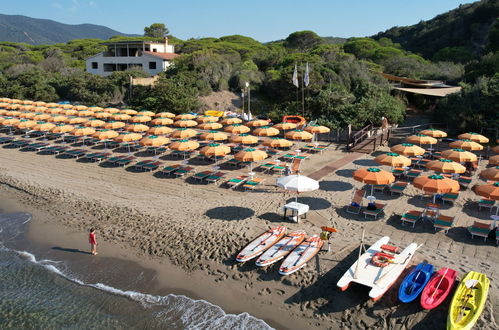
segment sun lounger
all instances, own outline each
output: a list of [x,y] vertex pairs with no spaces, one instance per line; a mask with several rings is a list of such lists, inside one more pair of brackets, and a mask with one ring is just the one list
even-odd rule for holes
[[100,162],[106,159],[112,154],[109,153],[101,152],[98,152],[94,153],[86,154],[83,158],[88,160],[96,162]]
[[155,170],[160,166],[162,165],[162,162],[156,161],[155,162],[151,162],[146,164],[142,166],[143,170],[147,171],[151,171]]
[[394,182],[389,188],[390,194],[393,195],[394,193],[402,195],[404,191],[408,185],[408,183],[406,182],[400,181],[396,181],[398,182]]
[[160,173],[165,175],[169,175],[171,174],[175,171],[181,168],[183,166],[179,164],[173,164],[175,165],[166,166],[157,173]]
[[133,156],[127,156],[129,157],[124,157],[116,161],[116,164],[123,167],[129,164],[137,158]]
[[407,172],[406,176],[411,179],[413,179],[419,176],[420,174],[421,176],[422,171],[420,170],[412,169],[408,172]]
[[279,150],[273,149],[269,149],[265,150],[267,154],[271,157],[277,156],[280,152]]
[[497,203],[493,200],[487,199],[480,199],[478,203],[479,210],[481,211],[481,208],[488,208],[492,213],[493,208],[495,207],[495,203]]
[[445,193],[447,194],[443,194],[441,198],[443,203],[444,205],[446,201],[452,203],[454,203],[457,199],[459,195],[458,193]]
[[366,208],[363,211],[365,218],[366,218],[369,216],[373,216],[375,220],[376,220],[378,216],[382,214],[386,205],[387,204],[381,203],[375,203],[376,209],[374,210],[370,210]]
[[262,178],[256,178],[255,176],[255,178],[248,180],[243,184],[243,188],[246,190],[247,189],[253,190],[259,185],[266,180]]
[[406,223],[412,223],[414,229],[416,223],[422,216],[422,212],[420,211],[415,210],[411,210],[407,212],[403,214],[402,214],[401,218],[402,224],[403,225]]
[[225,163],[225,164],[236,167],[237,166],[239,165],[240,161],[234,158],[232,158],[228,160]]
[[469,227],[468,226],[468,230],[472,236],[473,239],[475,235],[476,236],[483,237],[485,242],[491,230],[489,225],[475,221],[473,225]]
[[244,184],[249,177],[245,175],[241,176],[239,176],[235,178],[233,178],[226,182],[227,186],[233,189],[234,189],[243,184]]
[[441,157],[441,152],[433,152],[431,155],[432,158],[435,159],[440,159]]
[[10,145],[17,148],[22,148],[28,145],[29,143],[29,141],[27,140],[15,140],[17,141],[13,141]]
[[150,159],[147,160],[143,160],[136,163],[132,165],[132,167],[139,170],[143,170],[143,166],[144,166],[154,161]]
[[424,158],[423,159],[422,158],[418,164],[418,167],[421,168],[426,168],[426,164],[427,164],[432,160]]
[[442,215],[438,216],[434,221],[434,226],[435,230],[439,229],[443,229],[445,234],[447,234],[449,229],[451,228],[454,221],[455,217],[445,216],[446,215]]
[[87,150],[83,149],[72,149],[68,150],[61,155],[65,156],[75,158],[77,159],[83,156],[87,153]]
[[227,174],[224,172],[217,172],[210,175],[203,180],[207,181],[209,183],[215,183],[224,177]]
[[405,171],[403,168],[395,168],[392,170],[392,174],[397,178],[398,178],[404,175]]
[[0,137],[0,144],[2,144],[11,143],[14,139],[11,137]]
[[41,152],[46,153],[58,155],[68,150],[68,147],[64,146],[51,146],[46,148],[42,150],[41,151]]
[[173,172],[173,174],[177,177],[181,177],[193,171],[194,169],[194,167],[188,166],[180,168],[179,169]]
[[472,179],[471,177],[463,176],[461,175],[458,180],[459,184],[464,188],[468,188],[471,183]]
[[202,171],[197,173],[192,176],[195,179],[201,181],[214,173],[213,171]]
[[348,213],[359,214],[362,208],[362,202],[365,195],[365,190],[356,189],[353,194],[353,196],[350,204],[348,205],[346,210]]
[[266,172],[272,170],[273,167],[277,165],[277,163],[273,161],[272,162],[268,162],[259,166],[259,170],[263,171],[261,172]]
[[286,168],[287,167],[280,165],[275,165],[272,169],[272,173],[276,173],[276,172],[280,174],[284,173],[284,172]]
[[373,190],[374,192],[378,191],[382,192],[389,186],[384,184],[380,184],[378,185],[373,185]]
[[22,149],[20,150],[28,150],[37,151],[37,152],[45,148],[50,145],[47,143],[32,143],[20,148]]
[[115,165],[118,163],[116,162],[124,158],[124,156],[115,156],[108,158],[106,161],[107,163]]

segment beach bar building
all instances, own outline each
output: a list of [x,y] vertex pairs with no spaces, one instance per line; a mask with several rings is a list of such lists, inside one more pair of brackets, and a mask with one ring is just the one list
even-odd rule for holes
[[165,36],[163,42],[141,41],[124,41],[109,43],[103,43],[108,47],[106,51],[97,54],[86,59],[86,71],[90,73],[105,76],[109,75],[116,71],[123,71],[136,68],[141,68],[152,76],[164,71],[170,66],[171,62],[179,54],[175,54],[173,45],[168,44],[168,40]]

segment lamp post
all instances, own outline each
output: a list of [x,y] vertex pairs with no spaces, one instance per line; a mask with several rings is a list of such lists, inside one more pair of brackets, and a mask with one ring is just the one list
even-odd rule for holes
[[250,99],[250,83],[248,82],[246,82],[245,85],[247,89],[248,93],[248,119],[252,119],[250,118],[251,114]]
[[243,89],[241,90],[242,104],[242,109],[244,115],[245,112],[245,90]]

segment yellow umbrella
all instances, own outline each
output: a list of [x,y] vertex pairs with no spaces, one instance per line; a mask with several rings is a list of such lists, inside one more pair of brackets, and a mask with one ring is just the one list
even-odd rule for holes
[[174,126],[179,127],[192,127],[197,126],[197,122],[193,120],[186,119],[182,119],[174,122]]
[[175,118],[175,114],[174,114],[170,112],[162,112],[155,114],[155,117],[162,118]]
[[211,116],[198,116],[196,119],[197,122],[200,123],[217,122],[219,119],[219,117]]
[[5,126],[13,126],[20,122],[20,120],[16,118],[11,117],[7,117],[2,121],[2,125]]
[[67,110],[61,109],[63,108],[50,108],[45,111],[46,113],[55,114],[63,113],[65,114]]
[[427,168],[436,172],[445,173],[464,173],[466,172],[466,168],[462,165],[449,159],[440,159],[438,160],[434,160],[429,162],[425,165],[426,167]]
[[169,148],[173,150],[181,151],[185,151],[194,150],[198,148],[199,148],[199,144],[195,141],[184,139],[182,139],[169,144]]
[[255,128],[256,127],[268,126],[269,125],[269,121],[265,120],[254,120],[247,122],[246,125],[247,126]]
[[274,136],[279,134],[279,130],[275,128],[267,126],[262,126],[264,127],[260,127],[253,130],[253,134],[256,136],[268,136],[266,137]]
[[407,167],[411,165],[411,160],[408,158],[402,155],[400,155],[396,153],[389,152],[378,156],[373,160],[379,164],[394,167]]
[[23,114],[19,115],[19,118],[23,118],[30,119],[34,118],[36,115],[36,113],[28,112],[26,113],[21,113]]
[[108,113],[115,114],[120,112],[120,110],[116,108],[106,108],[102,109],[98,109]]
[[36,101],[38,102],[34,102],[33,105],[36,106],[42,106],[46,104],[46,102],[40,101]]
[[284,122],[280,122],[282,123],[275,124],[273,127],[280,130],[287,130],[294,129],[298,126],[294,123]]
[[48,110],[48,108],[44,106],[38,106],[36,107],[31,109],[28,111],[35,112],[43,112],[47,110]]
[[171,128],[164,126],[157,125],[152,127],[147,131],[148,134],[155,135],[165,135],[171,133],[173,130]]
[[129,115],[135,115],[139,112],[138,111],[131,109],[124,109],[120,111],[122,112],[121,113]]
[[153,119],[149,116],[141,115],[136,115],[130,119],[131,122],[136,123],[143,123],[151,121]]
[[280,148],[291,147],[293,144],[293,142],[282,138],[275,137],[267,140],[262,143],[265,147],[266,146],[274,148]]
[[306,131],[313,134],[318,134],[329,133],[330,131],[331,130],[327,127],[318,125],[310,125],[305,128],[305,132]]
[[170,141],[169,139],[162,136],[158,136],[152,135],[141,139],[139,143],[144,146],[153,147],[158,147],[162,146],[166,144]]
[[366,184],[372,185],[371,196],[374,192],[374,185],[382,185],[382,184],[386,185],[391,183],[395,181],[395,178],[392,173],[382,170],[378,168],[363,168],[356,170],[353,174],[354,179],[363,183]]
[[111,117],[112,115],[112,114],[105,112],[95,112],[94,115],[95,118],[102,119],[106,119]]
[[262,160],[267,158],[268,156],[266,152],[265,151],[253,148],[250,148],[240,151],[236,154],[235,154],[234,158],[240,161],[247,162],[247,161],[252,162],[254,162]]
[[426,151],[422,148],[413,144],[407,143],[403,143],[398,145],[393,146],[390,150],[393,152],[401,154],[405,156],[416,156],[423,155]]
[[60,115],[54,115],[56,116],[52,116],[46,120],[49,122],[57,123],[60,122],[65,122],[68,118],[68,117]]
[[151,111],[141,111],[137,113],[137,115],[141,115],[145,116],[154,117],[155,115],[155,113]]
[[311,140],[313,137],[314,136],[310,133],[303,130],[294,130],[286,133],[285,136],[286,138],[294,140]]
[[217,131],[209,131],[205,133],[201,133],[200,137],[202,140],[206,140],[217,141],[227,140],[228,138],[227,134]]
[[235,135],[231,137],[230,141],[234,143],[247,144],[257,144],[259,141],[258,137],[252,135],[246,134],[241,134],[239,135]]
[[201,148],[200,153],[207,157],[220,156],[224,156],[230,153],[231,149],[228,146],[216,143],[211,143]]
[[422,134],[416,134],[418,135],[413,135],[408,137],[406,140],[407,142],[415,144],[428,144],[432,145],[437,143],[439,141],[438,140],[432,137]]
[[151,123],[153,125],[163,125],[161,126],[169,125],[173,124],[173,120],[169,118],[164,117],[160,117],[152,120]]
[[76,116],[81,117],[86,117],[93,116],[94,112],[89,110],[81,110],[76,113]]
[[77,105],[72,107],[74,108],[72,109],[77,110],[87,110],[88,108],[87,106],[83,105]]
[[10,116],[18,116],[23,112],[16,110],[9,110],[11,111],[7,111],[5,114],[5,115]]
[[51,132],[54,133],[58,134],[61,133],[66,133],[70,132],[75,129],[74,126],[65,124],[59,124],[52,128]]
[[219,129],[223,127],[223,125],[217,122],[206,122],[198,125],[197,127],[204,130],[214,130]]
[[187,120],[191,120],[196,118],[196,116],[192,114],[184,113],[185,114],[180,114],[176,116],[175,115],[175,119],[176,121],[185,119]]
[[238,124],[242,123],[242,119],[235,117],[225,117],[220,123],[224,125],[229,125]]
[[186,128],[181,128],[174,131],[173,132],[170,136],[172,138],[176,138],[185,139],[196,136],[197,134],[197,132],[195,130]]
[[48,114],[42,113],[43,114],[39,114],[32,118],[37,121],[46,120],[52,117]]
[[74,116],[78,114],[78,111],[76,110],[70,109],[66,109],[68,110],[63,110],[59,113],[69,116]]
[[126,121],[132,118],[130,115],[121,113],[115,113],[110,116],[110,119],[117,121]]
[[88,110],[96,112],[105,110],[101,107],[95,106],[91,106],[87,108],[89,109]]
[[97,127],[101,127],[107,124],[103,121],[98,119],[92,119],[84,123],[84,126],[96,128]]
[[70,104],[62,104],[58,106],[62,107],[64,109],[70,109],[74,107]]
[[100,140],[106,140],[115,138],[120,135],[119,134],[119,133],[113,130],[107,129],[101,129],[97,131],[91,136]]
[[143,136],[137,133],[127,132],[123,132],[125,133],[122,133],[114,139],[115,141],[120,143],[136,141],[136,140],[140,140],[142,137]]
[[28,129],[36,125],[37,123],[36,121],[25,119],[21,119],[15,126],[19,129]]
[[447,133],[441,130],[430,128],[431,129],[427,129],[420,131],[420,134],[425,134],[423,135],[429,136],[435,138],[440,138],[447,137]]
[[124,127],[127,125],[123,122],[117,121],[110,121],[104,125],[104,128],[109,129],[119,129]]
[[472,151],[482,150],[483,148],[483,146],[476,142],[469,140],[457,140],[459,141],[455,141],[448,144],[452,148],[458,148],[467,150]]
[[465,133],[458,135],[458,138],[464,140],[470,140],[479,143],[488,143],[489,141],[490,140],[486,137],[478,133],[470,132],[466,133]]
[[[6,115],[4,114],[8,111],[4,109],[0,109],[0,115]],[[22,118],[22,115],[27,113],[22,113],[24,114],[21,114],[18,116]],[[28,112],[28,114],[32,114],[30,113]]]
[[150,127],[146,125],[140,124],[130,124],[125,127],[125,130],[129,132],[136,132],[136,133],[140,132],[144,132],[148,131]]
[[88,121],[88,119],[87,118],[79,117],[75,117],[71,116],[73,117],[68,117],[68,120],[67,118],[66,123],[71,124],[82,124]]
[[489,158],[489,164],[492,165],[499,165],[499,155],[496,155]]
[[248,133],[250,130],[250,128],[244,125],[240,124],[232,124],[232,125],[225,127],[224,131],[233,134],[241,134]]
[[497,167],[493,167],[483,170],[479,175],[485,179],[495,181],[499,181],[499,166],[495,166]]
[[34,101],[30,100],[24,100],[23,99],[22,104],[26,105],[30,105],[34,103]]
[[38,131],[48,131],[54,128],[56,125],[52,123],[48,123],[41,121],[40,121],[36,123],[37,124],[33,126],[32,129]]
[[77,136],[86,136],[94,134],[96,132],[94,128],[88,127],[78,126],[80,127],[77,127],[72,131],[71,132],[72,135]]
[[442,158],[444,158],[452,160],[459,163],[468,162],[473,162],[477,161],[477,156],[474,154],[470,152],[466,151],[462,149],[450,149],[452,150],[447,150],[442,152],[441,154]]

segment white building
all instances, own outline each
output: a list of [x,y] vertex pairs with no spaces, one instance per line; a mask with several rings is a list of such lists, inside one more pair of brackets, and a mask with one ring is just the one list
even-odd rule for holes
[[109,75],[116,71],[124,71],[128,69],[141,68],[151,75],[155,75],[167,69],[170,64],[171,60],[178,56],[174,51],[174,46],[168,44],[168,40],[166,37],[162,43],[147,41],[124,41],[112,43],[105,43],[108,47],[107,51],[95,55],[86,59],[86,71],[90,73],[105,76]]

